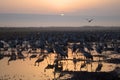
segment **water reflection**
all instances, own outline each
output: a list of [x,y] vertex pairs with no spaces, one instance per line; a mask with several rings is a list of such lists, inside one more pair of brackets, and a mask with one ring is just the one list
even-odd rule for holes
[[[93,52],[94,53],[95,57],[94,56],[93,60],[86,60],[83,55],[80,54],[76,56],[71,56],[73,55],[70,49],[69,48],[68,53],[69,51],[68,58],[62,58],[55,55],[57,54],[53,53],[49,54],[42,56],[44,55],[40,55],[37,53],[30,53],[28,56],[27,52],[28,53],[27,51],[23,51],[22,53],[26,58],[24,60],[20,58],[16,59],[16,58],[11,61],[11,55],[9,59],[9,57],[5,57],[5,58],[0,60],[0,71],[1,71],[0,75],[0,79],[3,80],[14,80],[12,79],[19,80],[34,80],[32,79],[39,80],[44,80],[61,79],[67,79],[73,77],[73,74],[70,73],[78,74],[74,72],[79,72],[77,71],[85,72],[83,71],[92,72],[106,72],[113,71],[116,66],[116,64],[114,64],[110,61],[112,61],[112,59],[106,60],[104,60],[103,56],[96,56],[95,54],[97,53]],[[36,52],[39,52],[41,50],[36,50]],[[7,65],[7,63],[9,60],[9,65]],[[112,63],[105,63],[107,62],[111,62]],[[15,53],[17,52],[12,52]],[[39,61],[40,58],[40,63]],[[37,63],[38,61],[38,65]],[[117,66],[119,66],[118,64]]]

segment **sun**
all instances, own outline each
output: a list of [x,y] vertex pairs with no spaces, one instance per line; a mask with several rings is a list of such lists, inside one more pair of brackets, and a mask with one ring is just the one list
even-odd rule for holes
[[62,13],[61,12],[60,16],[64,16],[66,14]]

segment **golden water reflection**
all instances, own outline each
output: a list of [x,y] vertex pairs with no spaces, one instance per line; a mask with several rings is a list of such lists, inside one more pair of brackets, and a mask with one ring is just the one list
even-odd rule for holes
[[[54,61],[56,54],[51,53],[53,54],[49,54],[47,58],[43,59],[45,60],[38,65],[40,66],[34,66],[35,62],[37,58],[33,58],[30,60],[28,56],[25,60],[24,62],[21,58],[21,60],[11,61],[9,66],[7,63],[9,59],[10,58],[5,57],[4,59],[0,60],[0,79],[3,80],[51,80],[55,78],[53,77],[57,77],[61,74],[60,73],[56,73],[56,76],[54,76],[54,69],[46,69],[45,71],[45,67],[49,64],[54,64]],[[80,69],[81,64],[85,63],[83,62],[85,61],[77,61],[75,65],[72,60],[73,58],[72,54],[69,49],[69,53],[68,57],[69,56],[67,60],[62,60],[61,62],[63,65],[63,71],[82,71],[95,72],[96,69],[99,63],[97,62],[93,62],[89,64],[84,68]],[[102,72],[106,72],[114,70],[114,69],[116,66],[116,64],[101,62],[103,65],[103,67],[101,69]],[[63,75],[65,76],[61,78],[71,77],[72,75],[67,74],[65,75]],[[27,56],[26,52],[24,52],[24,55]],[[93,58],[97,60],[99,58]],[[82,57],[83,56],[79,57],[82,58]]]

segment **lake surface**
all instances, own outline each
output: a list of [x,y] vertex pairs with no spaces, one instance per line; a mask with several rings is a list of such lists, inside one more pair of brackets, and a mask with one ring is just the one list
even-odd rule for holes
[[[28,56],[27,58],[25,58],[24,62],[23,60],[18,60],[20,59],[13,61],[12,60],[8,66],[8,62],[9,58],[7,57],[6,57],[1,60],[0,61],[0,80],[34,80],[32,79],[37,80],[50,80],[54,79],[54,69],[46,69],[45,71],[45,67],[49,64],[53,64],[55,57],[56,54],[51,53],[51,54],[47,55],[50,57],[48,57],[42,62],[40,62],[39,66],[36,66],[34,65],[37,58],[34,58],[30,60]],[[73,62],[73,60],[64,60],[60,61],[63,63],[63,71],[67,70],[68,71],[80,71],[80,65],[85,62],[84,61],[80,61],[76,63],[76,68]],[[115,64],[102,62],[103,66],[101,70],[101,72],[108,72],[114,70],[116,66],[120,66],[120,64]],[[95,70],[97,67],[99,62],[93,62],[90,64],[88,64],[86,68],[82,68],[81,71],[95,72]],[[72,76],[72,75],[67,74],[60,78],[66,79],[65,78],[73,77]],[[69,49],[69,55],[68,59],[73,59],[73,57],[71,52]],[[113,55],[115,54],[109,56],[114,57],[120,58],[120,55]],[[27,51],[25,51],[23,52],[25,56],[27,56]],[[58,77],[60,74],[60,72],[58,72],[55,77]],[[98,58],[94,58],[94,60],[98,60]],[[95,54],[97,54],[94,51],[92,52]],[[109,52],[105,54],[110,54],[110,52]],[[81,58],[84,56],[80,56]],[[31,55],[30,53],[29,57],[30,55]],[[92,63],[92,67],[91,65]]]

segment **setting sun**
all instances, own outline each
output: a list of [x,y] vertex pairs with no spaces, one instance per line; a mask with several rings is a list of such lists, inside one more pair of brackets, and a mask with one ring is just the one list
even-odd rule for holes
[[59,15],[64,16],[63,12],[62,14]]

